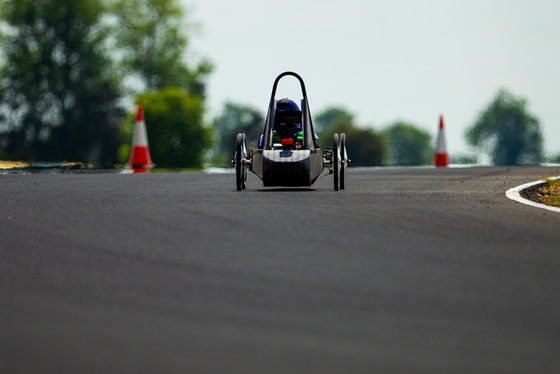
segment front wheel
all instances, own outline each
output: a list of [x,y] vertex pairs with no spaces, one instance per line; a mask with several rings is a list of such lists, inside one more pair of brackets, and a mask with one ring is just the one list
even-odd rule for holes
[[338,191],[339,189],[339,167],[340,163],[339,140],[339,135],[335,133],[333,137],[332,161],[332,169],[334,176],[334,191]]
[[235,163],[236,179],[236,185],[237,191],[240,191],[246,187],[246,183],[247,173],[244,163],[247,154],[246,147],[246,138],[244,133],[237,134],[236,145]]
[[345,189],[345,171],[347,166],[348,160],[345,143],[345,134],[341,132],[340,137],[340,145],[339,149],[341,162],[340,169],[340,188],[341,190]]
[[[244,164],[243,165],[243,178],[242,189],[246,189],[247,183],[248,166]],[[243,159],[246,160],[248,156],[246,135],[247,134],[243,133]]]

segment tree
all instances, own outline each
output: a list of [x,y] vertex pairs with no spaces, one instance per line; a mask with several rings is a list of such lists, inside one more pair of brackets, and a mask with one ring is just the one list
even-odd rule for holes
[[314,129],[320,135],[319,145],[324,148],[332,148],[333,144],[333,137],[334,133],[346,133],[346,145],[348,156],[351,162],[350,166],[377,166],[382,165],[386,149],[386,145],[384,139],[377,131],[370,129],[360,128],[354,125],[354,115],[342,107],[330,107],[316,115],[313,119]]
[[327,108],[316,115],[312,117],[314,129],[319,136],[318,145],[324,148],[332,148],[332,140],[334,133],[345,133],[354,129],[354,115],[345,108],[338,106],[327,107]]
[[106,56],[105,43],[107,32],[101,21],[105,13],[104,3],[91,0],[31,0],[11,1],[3,0],[0,4],[1,17],[4,23],[2,42],[5,62],[0,73],[0,119],[3,124],[0,128],[0,148],[4,158],[31,161],[70,161],[95,162],[103,166],[112,166],[115,161],[118,144],[118,125],[124,113],[118,104],[120,88],[110,61]]
[[382,133],[387,142],[388,149],[387,156],[389,165],[408,166],[428,165],[432,162],[433,154],[432,137],[428,132],[417,127],[409,123],[398,121],[384,129]]
[[368,129],[353,127],[344,131],[346,135],[346,145],[349,159],[351,160],[350,166],[379,166],[383,165],[383,161],[386,150],[386,143],[381,134],[373,129]]
[[193,68],[189,67],[184,60],[189,38],[186,32],[192,29],[192,25],[184,20],[185,14],[177,0],[115,0],[114,10],[118,20],[115,29],[115,41],[122,57],[121,65],[124,71],[140,80],[143,84],[145,91],[157,90],[166,87],[180,87],[187,90],[191,94],[204,96],[205,77],[212,71],[212,64],[207,60],[203,59]]
[[517,98],[506,90],[501,88],[494,99],[480,115],[478,119],[466,132],[466,138],[469,144],[489,153],[494,164],[501,165],[511,165],[542,162],[543,156],[543,142],[540,124],[536,117],[528,113],[526,99]]
[[337,127],[337,128],[341,128],[345,126],[351,126],[354,122],[354,115],[345,108],[338,106],[333,106],[327,108],[323,111],[317,114],[317,116],[313,118],[313,122],[315,133],[320,134],[326,130]]
[[213,128],[217,136],[217,141],[213,162],[215,165],[224,166],[230,166],[229,162],[232,158],[235,151],[235,144],[236,134],[241,132],[246,133],[248,141],[248,148],[252,149],[257,147],[257,142],[264,128],[264,118],[262,113],[252,107],[231,102],[226,102],[220,115],[213,120]]
[[205,154],[212,144],[212,136],[211,129],[203,125],[204,107],[202,98],[188,93],[186,90],[178,88],[166,88],[141,95],[137,99],[138,104],[143,107],[147,134],[149,142],[151,157],[158,167],[183,168],[203,168]]

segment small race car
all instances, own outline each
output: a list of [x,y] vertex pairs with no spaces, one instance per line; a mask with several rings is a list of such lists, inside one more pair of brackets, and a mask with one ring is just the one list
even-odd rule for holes
[[[293,72],[284,72],[278,76],[274,82],[263,134],[259,140],[258,149],[248,151],[246,135],[242,133],[237,134],[235,155],[233,161],[236,173],[236,187],[239,192],[247,186],[247,172],[251,171],[261,179],[265,187],[307,187],[316,182],[327,167],[328,173],[334,175],[334,191],[345,188],[345,170],[349,161],[347,155],[345,143],[345,133],[333,135],[333,149],[322,149],[317,145],[304,82],[300,76]],[[275,96],[279,81],[286,76],[293,76],[299,80],[302,92],[301,109],[286,99],[276,100]]]

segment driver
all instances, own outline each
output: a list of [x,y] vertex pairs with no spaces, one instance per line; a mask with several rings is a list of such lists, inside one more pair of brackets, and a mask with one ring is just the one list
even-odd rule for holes
[[[277,101],[276,111],[301,111],[297,104],[293,101],[287,98],[282,99]],[[303,143],[303,137],[302,124],[297,122],[297,126],[301,129],[297,131],[292,131],[288,134],[282,134],[284,138],[286,135],[294,140],[294,144],[296,149],[301,148]],[[274,129],[273,134],[273,143],[281,143],[281,136]],[[262,150],[263,144],[263,135],[261,135],[258,141],[258,148]]]

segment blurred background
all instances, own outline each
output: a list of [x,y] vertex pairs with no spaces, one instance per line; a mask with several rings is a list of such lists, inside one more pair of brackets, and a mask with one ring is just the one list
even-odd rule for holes
[[[560,107],[556,105],[560,83],[559,25],[555,19],[560,3],[546,0],[526,1],[458,1],[428,0],[358,1],[304,0],[299,2],[200,0],[15,0],[0,0],[0,160],[19,162],[15,165],[70,162],[95,168],[120,168],[128,162],[137,103],[143,106],[152,159],[160,168],[199,168],[228,165],[233,155],[236,132],[246,132],[252,147],[261,133],[273,83],[277,75],[288,70],[297,72],[305,81],[315,127],[323,146],[330,146],[333,132],[346,132],[348,152],[354,166],[431,165],[440,115],[444,116],[447,147],[452,163],[484,164],[560,163]],[[297,80],[282,79],[277,98],[288,97],[299,103],[301,95]]]

